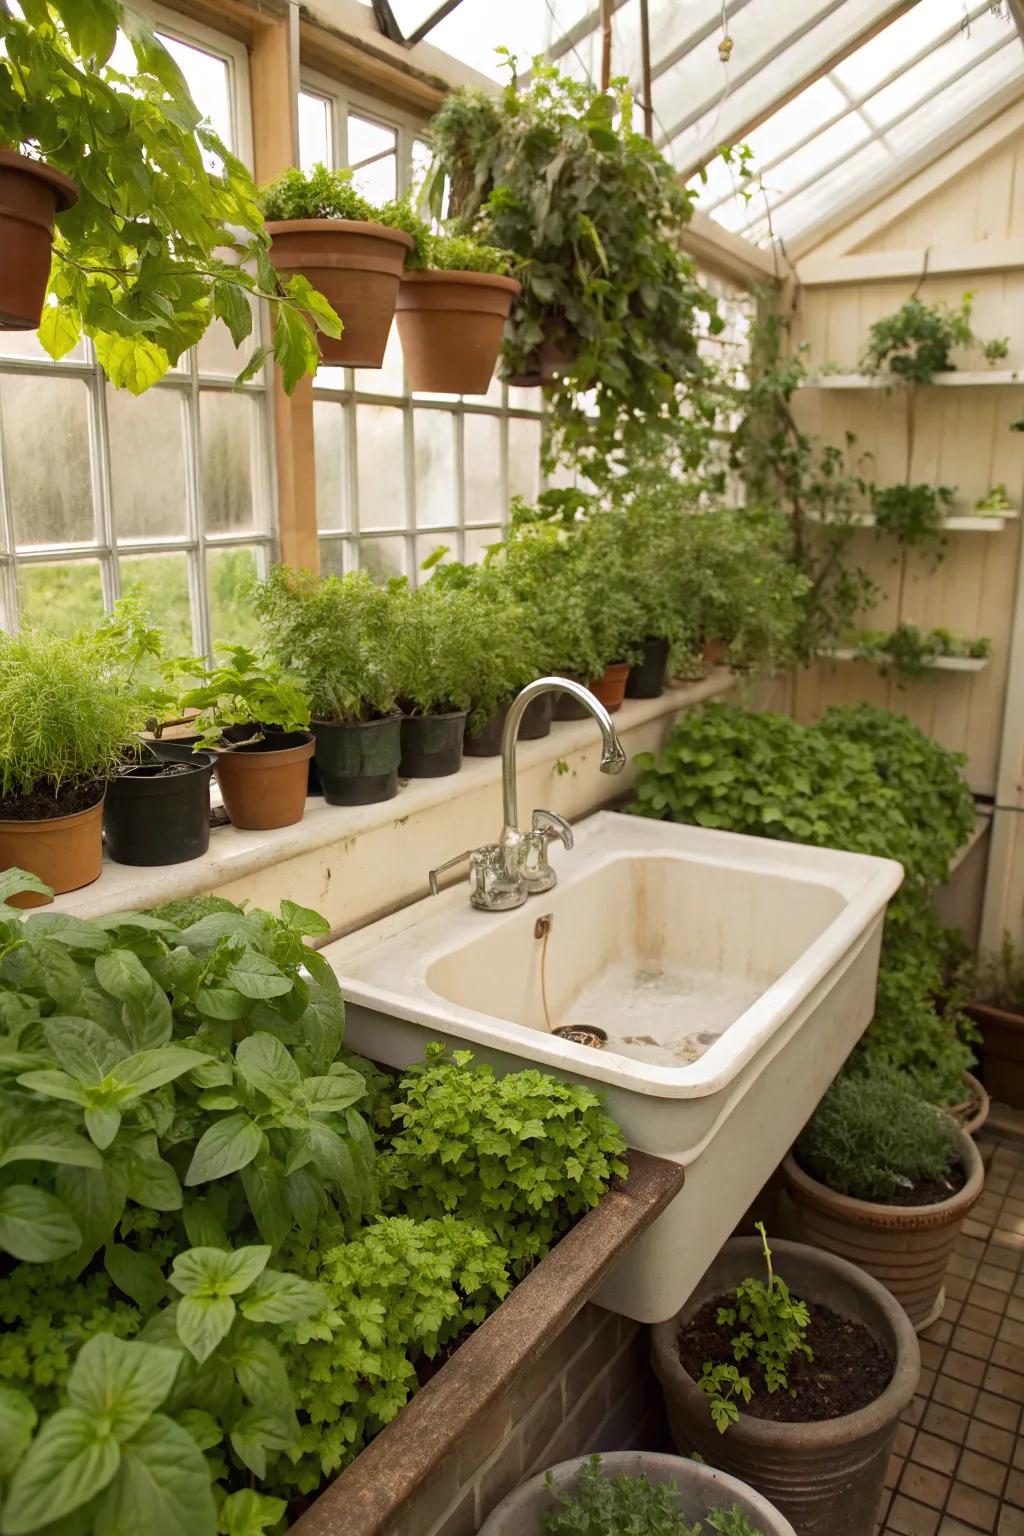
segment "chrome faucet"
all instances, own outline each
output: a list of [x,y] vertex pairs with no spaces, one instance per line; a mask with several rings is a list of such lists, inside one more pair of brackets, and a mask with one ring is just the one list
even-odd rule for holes
[[470,899],[472,906],[485,911],[504,911],[523,905],[529,895],[552,889],[558,877],[548,858],[549,843],[557,837],[568,850],[573,846],[573,830],[566,820],[552,811],[535,809],[529,832],[519,829],[516,769],[516,751],[522,716],[530,703],[545,692],[568,693],[587,709],[600,727],[603,746],[600,771],[617,775],[626,765],[626,757],[609,714],[589,689],[567,678],[552,676],[536,680],[522,689],[508,710],[503,730],[501,750],[502,772],[503,824],[498,842],[461,853],[429,873],[430,893],[439,894],[438,876],[468,860],[470,867]]

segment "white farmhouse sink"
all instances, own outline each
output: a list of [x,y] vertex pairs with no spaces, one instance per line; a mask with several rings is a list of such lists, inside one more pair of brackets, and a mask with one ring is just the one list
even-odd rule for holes
[[[631,1146],[686,1165],[685,1188],[605,1283],[596,1300],[641,1322],[661,1321],[677,1311],[796,1136],[872,1016],[884,908],[903,877],[900,865],[886,860],[602,812],[579,824],[574,851],[554,851],[559,885],[510,913],[492,914],[471,909],[464,883],[352,935],[323,950],[339,977],[347,1003],[348,1046],[395,1068],[418,1059],[431,1038],[462,1046],[504,1071],[535,1063],[562,1078],[598,1087]],[[596,1026],[608,1035],[602,1050],[557,1037],[546,1023],[537,918],[552,915],[544,968],[549,1024]]]

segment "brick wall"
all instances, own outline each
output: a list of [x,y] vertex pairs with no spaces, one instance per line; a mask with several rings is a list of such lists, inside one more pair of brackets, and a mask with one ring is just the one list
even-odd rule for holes
[[439,1469],[437,1476],[389,1532],[387,1536],[474,1536],[489,1513],[517,1484],[559,1462],[585,1453],[640,1447],[653,1450],[667,1444],[661,1393],[648,1361],[648,1329],[588,1303],[570,1322],[538,1361],[513,1384],[507,1394],[474,1429],[471,1439]]

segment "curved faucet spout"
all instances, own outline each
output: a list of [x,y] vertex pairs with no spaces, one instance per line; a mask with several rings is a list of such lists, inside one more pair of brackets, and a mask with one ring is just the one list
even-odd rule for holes
[[503,730],[501,751],[503,782],[503,827],[500,840],[503,845],[519,840],[516,770],[516,749],[522,717],[528,705],[536,698],[546,692],[568,693],[592,715],[601,731],[602,743],[601,771],[615,775],[623,770],[627,760],[609,713],[589,689],[570,679],[556,676],[548,676],[536,680],[522,689],[508,710]]

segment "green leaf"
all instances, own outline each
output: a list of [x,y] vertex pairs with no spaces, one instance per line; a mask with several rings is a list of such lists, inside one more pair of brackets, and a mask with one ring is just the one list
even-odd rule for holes
[[251,1489],[244,1489],[228,1496],[220,1508],[219,1529],[223,1536],[264,1536],[268,1527],[276,1525],[284,1517],[287,1507],[285,1500],[263,1495]]
[[16,867],[12,867],[0,873],[0,902],[6,903],[11,896],[29,892],[46,896],[52,899],[54,892],[38,876]]
[[261,1236],[272,1249],[277,1250],[288,1237],[293,1224],[286,1200],[281,1165],[273,1159],[259,1158],[242,1170],[241,1179],[249,1206]]
[[300,1321],[317,1316],[324,1306],[325,1297],[320,1287],[290,1272],[265,1270],[238,1305],[245,1317],[253,1322],[277,1324]]
[[328,921],[312,909],[306,908],[286,899],[281,902],[281,918],[293,931],[301,936],[320,937],[329,936],[331,929]]
[[62,1071],[45,1069],[20,1074],[17,1080],[20,1085],[42,1094],[81,1106],[88,1102],[88,1096],[84,1087],[74,1078]]
[[24,1185],[11,1185],[0,1190],[0,1247],[22,1261],[34,1263],[45,1263],[65,1256],[76,1251],[83,1235],[66,1206],[51,1194],[34,1186]]
[[[226,1231],[206,1200],[199,1199],[190,1202],[184,1207],[183,1218],[187,1236],[193,1248],[229,1248],[230,1244]],[[249,1170],[245,1169],[242,1174],[243,1182]]]
[[228,980],[244,997],[256,1000],[265,1000],[284,995],[292,990],[293,983],[271,959],[255,950],[246,950],[237,962],[228,969]]
[[185,1180],[187,1187],[239,1171],[256,1157],[263,1143],[263,1135],[257,1125],[245,1114],[236,1113],[219,1120],[206,1131],[197,1144]]
[[50,1526],[88,1502],[111,1482],[122,1459],[119,1443],[109,1434],[102,1434],[93,1418],[76,1408],[59,1409],[43,1425],[12,1478],[3,1512],[3,1536],[29,1536],[41,1528]]
[[117,387],[125,387],[134,395],[139,396],[163,377],[170,367],[171,359],[164,350],[142,335],[124,336],[100,330],[93,335],[96,358],[112,383]]
[[210,1470],[202,1451],[187,1430],[166,1415],[156,1413],[122,1449],[120,1470],[99,1504],[94,1536],[215,1536],[217,1527],[216,1508],[210,1481]]
[[283,385],[286,393],[290,394],[305,373],[315,368],[319,360],[319,352],[313,330],[300,313],[284,304],[277,304],[274,322],[274,356],[281,369]]
[[11,1387],[0,1386],[0,1477],[8,1477],[17,1465],[29,1444],[38,1418],[37,1412],[26,1394]]
[[228,1296],[185,1295],[177,1305],[177,1328],[179,1339],[199,1363],[207,1360],[230,1330],[236,1314],[235,1302]]
[[67,1396],[72,1407],[89,1416],[120,1442],[131,1439],[171,1392],[182,1358],[178,1351],[155,1345],[120,1339],[109,1333],[93,1335],[79,1350],[67,1384]]
[[254,1245],[232,1250],[225,1250],[218,1247],[194,1248],[176,1256],[169,1280],[174,1288],[186,1295],[200,1292],[204,1294],[233,1295],[248,1289],[264,1270],[271,1254],[270,1246]]
[[216,1020],[234,1021],[245,1017],[251,1010],[251,1001],[235,990],[222,987],[199,987],[196,996],[196,1005],[203,1015]]
[[158,1155],[141,1153],[133,1148],[128,1160],[127,1177],[127,1193],[135,1203],[163,1212],[179,1210],[183,1202],[181,1186],[174,1168]]
[[268,359],[273,353],[273,348],[268,345],[260,345],[255,348],[244,366],[240,371],[233,382],[233,388],[239,389],[259,375]]
[[133,1098],[161,1086],[194,1069],[197,1059],[196,1053],[183,1047],[167,1046],[138,1052],[119,1063],[114,1074],[115,1080],[119,1088],[130,1088]]
[[115,1107],[109,1106],[87,1107],[84,1118],[86,1130],[95,1146],[101,1150],[108,1148],[116,1137],[121,1124],[121,1112]]
[[115,1285],[139,1306],[145,1314],[152,1313],[167,1294],[167,1282],[158,1264],[149,1254],[137,1251],[127,1245],[112,1242],[107,1244],[104,1255],[105,1268]]
[[33,914],[24,922],[24,931],[31,936],[43,936],[77,951],[102,952],[110,948],[110,936],[94,922],[67,914],[42,911]]
[[292,1393],[283,1357],[268,1339],[251,1334],[239,1342],[232,1359],[239,1384],[249,1401],[256,1405],[267,1406],[282,1413],[286,1408],[291,1412]]
[[357,1103],[362,1098],[366,1088],[365,1081],[361,1074],[350,1069],[343,1069],[326,1076],[307,1077],[302,1083],[302,1091],[311,1113],[324,1114],[339,1113]]
[[88,1260],[110,1237],[124,1210],[127,1187],[127,1172],[121,1159],[107,1158],[101,1169],[59,1166],[56,1175],[57,1194],[74,1216],[81,1233],[83,1261]]
[[240,1041],[235,1054],[236,1065],[248,1083],[274,1101],[289,1100],[292,1089],[298,1087],[301,1081],[301,1074],[290,1054],[276,1037],[266,1032],[257,1032]]
[[307,278],[300,273],[294,273],[284,283],[285,291],[295,304],[308,313],[316,323],[319,329],[334,338],[339,338],[343,332],[343,326],[339,317],[324,295],[314,288]]
[[36,1131],[30,1128],[31,1122],[26,1127],[19,1125],[15,1131],[18,1139],[0,1153],[0,1168],[19,1161],[35,1161],[95,1168],[102,1167],[102,1160],[96,1150],[67,1125],[40,1125]]
[[179,1411],[176,1416],[177,1420],[196,1442],[201,1450],[208,1450],[220,1444],[224,1437],[223,1431],[217,1419],[209,1412],[199,1409],[185,1409]]
[[213,292],[214,314],[225,323],[236,348],[252,333],[252,313],[249,300],[244,289],[228,277],[215,282]]

